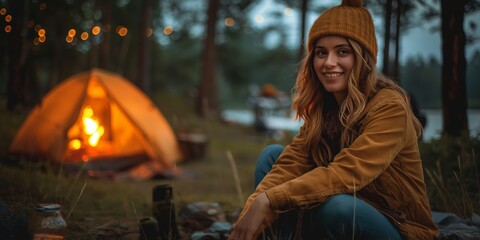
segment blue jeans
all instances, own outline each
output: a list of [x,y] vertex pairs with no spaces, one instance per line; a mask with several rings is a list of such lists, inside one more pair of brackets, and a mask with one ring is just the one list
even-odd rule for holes
[[[375,208],[364,201],[349,194],[339,194],[333,196],[319,206],[306,210],[303,216],[301,225],[303,239],[401,239],[401,236],[393,224]],[[282,145],[270,145],[263,150],[260,155],[256,166],[254,184],[255,182],[255,189],[265,176],[270,170],[284,148]],[[295,210],[280,214],[278,219],[272,226],[270,233],[280,239],[294,239],[297,222],[298,210]]]

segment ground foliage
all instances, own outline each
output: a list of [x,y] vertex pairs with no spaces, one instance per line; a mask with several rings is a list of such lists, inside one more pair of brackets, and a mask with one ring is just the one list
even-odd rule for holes
[[[153,94],[153,99],[165,115],[175,131],[201,132],[207,135],[209,140],[205,158],[177,164],[186,173],[183,178],[171,179],[154,179],[146,181],[112,181],[108,179],[94,179],[78,174],[67,175],[60,166],[41,161],[32,161],[34,156],[20,157],[12,156],[7,153],[8,146],[17,130],[26,116],[27,112],[6,112],[4,102],[0,101],[0,132],[2,136],[0,143],[0,200],[5,203],[12,212],[25,214],[30,217],[33,213],[32,207],[39,202],[57,202],[62,204],[62,215],[67,219],[69,239],[94,239],[102,234],[107,239],[125,239],[118,236],[138,237],[138,222],[141,218],[152,216],[152,188],[159,184],[172,184],[174,191],[174,200],[177,213],[184,204],[200,201],[218,202],[229,215],[241,207],[246,196],[253,191],[253,172],[258,153],[265,146],[272,143],[286,144],[293,136],[286,135],[281,141],[274,140],[249,128],[233,125],[210,119],[202,119],[193,114],[193,98],[165,93]],[[468,216],[473,212],[479,213],[479,178],[478,174],[480,141],[477,137],[473,139],[440,139],[420,143],[424,167],[428,193],[433,210],[454,212],[462,216]],[[234,177],[231,164],[228,158],[229,152],[233,158],[240,178],[238,183]],[[242,193],[238,193],[237,184],[241,186]]]
[[469,217],[474,213],[480,213],[480,177],[479,173],[480,161],[479,155],[480,151],[480,137],[472,138],[459,138],[455,139],[449,138],[431,140],[429,143],[424,142],[420,144],[428,193],[433,210],[446,211],[454,212],[460,216]]

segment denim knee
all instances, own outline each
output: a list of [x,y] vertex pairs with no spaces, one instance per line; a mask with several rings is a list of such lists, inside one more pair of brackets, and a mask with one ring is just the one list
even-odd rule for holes
[[284,146],[277,144],[271,144],[273,145],[269,145],[263,149],[258,158],[255,170],[254,177],[255,189],[261,181],[265,176],[271,169],[273,165],[280,155],[284,148]]
[[401,239],[401,236],[397,229],[390,223],[388,219],[372,206],[360,199],[349,194],[339,194],[333,196],[325,202],[312,210],[310,222],[311,226],[310,230],[314,233],[319,233],[324,237],[330,239],[343,239],[355,237],[355,239]]
[[346,223],[352,223],[354,218],[355,206],[353,203],[354,198],[350,195],[346,194],[339,194],[333,196],[323,204],[318,207],[314,213],[314,217],[322,219],[328,219],[328,221],[322,221],[322,226],[324,227],[331,228],[340,223],[343,225]]

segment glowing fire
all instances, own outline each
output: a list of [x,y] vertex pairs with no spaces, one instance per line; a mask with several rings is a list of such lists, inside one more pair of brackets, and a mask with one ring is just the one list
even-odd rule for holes
[[[100,139],[104,133],[104,127],[99,124],[98,120],[94,118],[94,113],[92,107],[88,105],[84,109],[82,113],[82,120],[83,132],[86,137],[87,142],[89,146],[96,147],[98,144]],[[77,138],[70,140],[69,144],[69,148],[73,150],[77,150],[81,149],[82,145],[83,145],[81,140]]]
[[99,141],[101,137],[104,133],[104,127],[99,124],[98,120],[96,120],[93,116],[93,110],[91,106],[86,106],[83,111],[83,113],[82,120],[84,133],[87,135],[88,139],[87,141],[89,145],[93,147],[97,146]]
[[73,150],[79,150],[81,147],[81,141],[78,139],[72,139],[69,143],[69,148]]

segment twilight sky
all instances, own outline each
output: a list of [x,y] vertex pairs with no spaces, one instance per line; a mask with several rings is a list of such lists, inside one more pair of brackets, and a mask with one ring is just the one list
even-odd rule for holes
[[[429,23],[423,23],[405,33],[401,40],[401,61],[405,61],[408,57],[420,55],[427,57],[433,56],[440,60],[441,56],[441,40],[439,31],[433,32],[429,29],[436,25],[439,26],[440,20]],[[300,27],[299,20],[299,11],[295,9],[286,9],[286,6],[276,3],[272,0],[264,0],[252,9],[251,14],[252,21],[260,28],[267,26],[272,22],[268,15],[275,11],[283,13],[282,21],[278,24],[284,24],[289,30],[288,46],[297,47],[299,39],[298,32]],[[466,46],[466,56],[468,61],[474,53],[475,49],[480,50],[480,40],[474,44]],[[310,13],[307,18],[307,31],[319,15],[316,13]],[[381,35],[377,30],[377,38],[379,42],[379,62],[381,62],[383,45]],[[266,40],[274,47],[278,42],[278,36],[270,35]],[[480,12],[472,16],[470,16],[465,20],[472,20],[480,26]],[[376,19],[374,15],[375,25],[381,30],[383,26],[381,19]],[[339,2],[330,0],[325,2],[329,3],[333,6]]]

